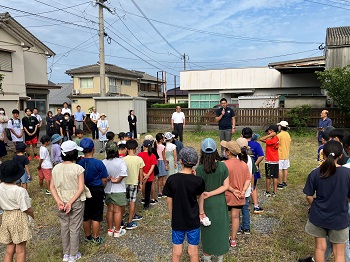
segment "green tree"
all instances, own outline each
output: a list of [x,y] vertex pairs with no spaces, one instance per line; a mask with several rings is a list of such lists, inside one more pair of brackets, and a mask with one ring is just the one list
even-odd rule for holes
[[318,78],[321,82],[321,88],[327,91],[328,96],[332,98],[332,99],[336,101],[341,110],[350,115],[350,64],[342,68],[336,68],[328,69],[323,72],[317,72]]

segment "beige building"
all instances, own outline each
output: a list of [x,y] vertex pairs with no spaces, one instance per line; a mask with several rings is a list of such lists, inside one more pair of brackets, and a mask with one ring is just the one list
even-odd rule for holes
[[[162,85],[161,79],[158,81],[156,77],[151,76],[143,72],[129,70],[110,64],[106,64],[105,83],[107,96],[112,97],[146,97],[148,102],[157,102],[163,98]],[[72,112],[74,112],[77,105],[81,106],[83,111],[87,113],[95,104],[93,97],[100,97],[100,68],[99,64],[94,64],[72,69],[66,71],[66,74],[70,75],[73,79],[73,88],[70,96]]]
[[37,107],[40,114],[45,114],[48,108],[48,99],[49,89],[61,87],[48,83],[47,70],[47,59],[55,54],[51,49],[44,44],[7,13],[0,13],[0,73],[3,77],[2,86],[0,90],[0,101],[1,107],[5,108],[7,115],[11,116],[11,111],[16,108],[23,111],[25,107]]

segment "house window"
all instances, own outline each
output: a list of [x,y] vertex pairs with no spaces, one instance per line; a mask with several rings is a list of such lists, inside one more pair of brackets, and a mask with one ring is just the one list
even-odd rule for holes
[[93,88],[93,78],[80,78],[80,87],[83,88]]
[[118,93],[117,80],[116,78],[109,78],[109,92],[112,93]]
[[220,94],[191,94],[190,97],[190,104],[191,108],[211,108],[218,104],[219,104],[220,96]]
[[121,85],[124,85],[131,86],[131,80],[123,80],[122,78],[121,83]]
[[11,53],[2,51],[0,51],[0,71],[12,71],[12,66]]

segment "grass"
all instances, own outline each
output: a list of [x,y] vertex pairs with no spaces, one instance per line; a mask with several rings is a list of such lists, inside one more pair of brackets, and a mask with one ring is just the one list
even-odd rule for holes
[[[306,134],[291,132],[292,142],[288,183],[287,189],[278,191],[277,197],[267,199],[262,196],[265,183],[264,177],[259,182],[260,194],[259,198],[263,204],[265,211],[262,215],[251,215],[252,232],[251,236],[239,235],[237,248],[231,248],[225,256],[225,261],[264,261],[268,262],[295,261],[299,258],[312,255],[314,240],[303,231],[307,218],[307,204],[302,190],[307,176],[311,170],[317,166],[316,158],[317,144],[314,133]],[[139,203],[137,208],[145,218],[139,223],[139,228],[116,240],[106,238],[106,242],[100,246],[96,246],[81,242],[80,249],[83,255],[82,261],[171,261],[171,232],[169,216],[167,212],[165,199],[161,199],[158,204],[149,210],[143,212]],[[56,213],[56,205],[54,199],[39,190],[37,173],[35,169],[38,161],[32,160],[30,167],[33,176],[33,180],[29,187],[28,191],[32,199],[32,204],[36,218],[36,227],[33,240],[28,243],[27,251],[29,261],[61,261],[62,251],[59,231],[60,227]],[[185,146],[192,146],[199,152],[201,140],[207,137],[213,137],[219,146],[219,137],[217,131],[201,131],[197,132],[184,132]],[[267,233],[261,233],[256,227],[268,220],[273,222],[272,229]],[[101,234],[105,233],[107,229],[105,221],[101,225]],[[183,261],[188,261],[188,257],[184,250]],[[12,158],[12,151],[4,159]],[[103,154],[96,154],[96,158],[102,158]],[[235,134],[233,138],[238,138],[239,134]],[[148,248],[154,244],[155,248]]]

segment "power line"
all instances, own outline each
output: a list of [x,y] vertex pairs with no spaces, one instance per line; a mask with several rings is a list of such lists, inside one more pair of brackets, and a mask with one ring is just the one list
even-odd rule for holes
[[323,3],[315,1],[309,0],[304,0],[304,1],[313,3],[321,5],[333,7],[345,10],[350,10],[350,8],[346,8],[330,4]]

